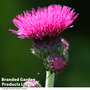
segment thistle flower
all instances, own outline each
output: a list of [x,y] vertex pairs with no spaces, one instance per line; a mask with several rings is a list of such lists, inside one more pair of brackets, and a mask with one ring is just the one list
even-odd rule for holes
[[68,28],[70,24],[72,24],[75,19],[77,18],[78,14],[75,15],[76,11],[75,13],[73,8],[71,11],[71,8],[67,6],[55,5],[50,5],[50,6],[42,8],[38,7],[38,8],[36,12],[34,8],[30,11],[27,10],[26,12],[24,11],[23,10],[24,16],[21,12],[21,15],[16,16],[17,18],[18,19],[14,18],[13,21],[13,22],[18,29],[18,31],[13,30],[9,29],[10,32],[11,30],[13,34],[14,33],[20,36],[18,37],[22,39],[27,38],[39,39],[40,37],[41,41],[43,37],[49,35],[50,37],[53,36],[60,34],[64,29]]
[[[15,16],[17,17],[13,19],[13,22],[18,29],[18,31],[17,31],[10,29],[8,30],[20,36],[17,37],[22,39],[27,38],[31,38],[33,41],[32,46],[34,47],[31,50],[33,54],[34,54],[43,59],[43,64],[46,68],[46,87],[53,86],[55,72],[60,71],[61,71],[67,66],[68,58],[69,43],[63,38],[60,37],[60,33],[67,28],[72,27],[74,26],[70,26],[77,17],[80,14],[76,14],[76,16],[73,8],[72,10],[71,8],[67,6],[55,5],[50,5],[50,6],[42,8],[38,7],[37,11],[36,12],[34,8],[30,11],[27,10],[26,12],[24,11],[23,10],[24,16],[21,12],[21,15]],[[28,81],[23,84],[28,86],[26,87],[40,86],[37,81]]]
[[65,67],[67,64],[66,59],[65,58],[61,56],[57,56],[57,57],[52,58],[51,63],[51,68],[55,71],[62,71]]
[[[72,10],[71,8],[67,6],[55,5],[50,5],[50,6],[42,8],[38,7],[37,11],[36,12],[34,8],[30,11],[27,10],[26,12],[24,11],[23,10],[24,16],[21,12],[21,15],[15,16],[17,17],[13,19],[13,22],[18,29],[18,31],[13,30],[9,29],[9,31],[11,31],[16,34],[20,36],[17,36],[22,39],[27,38],[31,38],[33,41],[32,46],[34,47],[31,49],[32,53],[36,55],[44,60],[43,64],[46,68],[46,70],[53,71],[51,70],[57,71],[61,71],[66,65],[68,60],[68,56],[69,44],[65,39],[60,37],[60,33],[67,28],[72,27],[74,26],[70,26],[77,17],[80,14],[76,14],[76,16],[73,8]],[[55,65],[58,63],[60,65],[61,65],[60,67]],[[57,57],[57,61],[56,59]]]

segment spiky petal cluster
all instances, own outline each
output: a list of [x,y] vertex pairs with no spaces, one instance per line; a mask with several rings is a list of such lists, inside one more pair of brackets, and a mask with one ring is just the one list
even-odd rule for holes
[[64,69],[67,64],[66,59],[65,58],[61,56],[57,56],[57,57],[52,58],[51,63],[51,68],[55,71],[60,71]]
[[35,11],[35,9],[30,10],[32,11],[23,11],[24,15],[23,14],[16,16],[17,18],[18,19],[14,18],[13,22],[18,29],[18,31],[12,30],[10,28],[10,32],[11,30],[13,34],[14,33],[20,36],[18,37],[22,39],[27,38],[31,38],[36,39],[40,38],[42,40],[43,37],[47,35],[51,36],[55,36],[58,32],[59,35],[64,29],[68,28],[70,24],[72,24],[75,19],[77,18],[78,14],[75,15],[74,9],[71,10],[71,8],[67,6],[63,6],[63,7],[60,5],[50,5],[50,6],[42,8],[38,7],[37,11]]
[[40,86],[39,81],[36,81],[35,79],[31,79],[27,81],[23,84],[23,87],[41,87],[41,84]]

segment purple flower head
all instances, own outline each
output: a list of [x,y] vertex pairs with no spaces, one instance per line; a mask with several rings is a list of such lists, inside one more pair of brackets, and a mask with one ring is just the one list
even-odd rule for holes
[[65,67],[67,64],[66,59],[65,58],[61,56],[56,56],[58,57],[54,57],[51,61],[51,66],[54,71],[62,71]]
[[23,11],[24,15],[21,13],[22,14],[17,16],[16,15],[17,19],[15,18],[14,17],[13,22],[18,29],[18,31],[13,30],[9,29],[10,32],[11,30],[13,34],[14,33],[20,36],[18,37],[22,39],[27,38],[31,38],[36,39],[40,38],[42,40],[43,37],[47,35],[51,36],[55,36],[56,34],[60,34],[64,29],[68,28],[70,24],[72,24],[75,19],[77,18],[78,14],[75,15],[74,9],[71,10],[71,8],[67,6],[63,6],[63,7],[60,5],[50,5],[50,6],[42,8],[38,7],[37,11],[35,11],[35,9],[30,10],[32,11]]

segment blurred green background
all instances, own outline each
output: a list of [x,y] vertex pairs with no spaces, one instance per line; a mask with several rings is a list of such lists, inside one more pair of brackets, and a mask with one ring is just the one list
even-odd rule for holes
[[[89,0],[0,0],[0,78],[4,77],[5,78],[28,78],[36,78],[37,81],[38,79],[43,87],[44,87],[45,81],[45,69],[42,65],[43,61],[35,56],[31,54],[30,48],[32,47],[31,44],[31,40],[29,39],[25,39],[21,40],[17,38],[17,35],[13,34],[8,30],[11,29],[17,30],[12,21],[14,17],[19,14],[26,10],[30,10],[33,8],[37,9],[38,6],[41,7],[47,6],[53,4],[58,4],[65,5],[76,9],[75,10],[79,15],[77,19],[73,22],[74,27],[70,29],[69,28],[62,32],[61,37],[65,38],[69,43],[70,44],[69,57],[69,61],[68,66],[64,69],[62,73],[57,74],[55,80],[55,87],[64,87],[68,86],[72,87],[88,86],[89,88],[90,84],[90,25],[90,17],[89,13],[90,11],[89,2],[90,4]],[[2,82],[0,79],[0,86],[2,86]],[[40,73],[39,75],[36,73]]]

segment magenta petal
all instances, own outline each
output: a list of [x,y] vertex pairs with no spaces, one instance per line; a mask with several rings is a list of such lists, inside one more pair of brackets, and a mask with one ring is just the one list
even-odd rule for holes
[[36,12],[34,8],[30,11],[27,10],[26,12],[24,11],[23,10],[24,15],[21,13],[20,15],[16,16],[17,17],[13,19],[13,22],[18,29],[18,31],[12,30],[11,29],[8,31],[12,31],[12,33],[16,34],[22,37],[23,38],[32,38],[36,39],[40,38],[42,41],[43,36],[47,35],[51,36],[55,36],[57,33],[61,33],[64,29],[68,28],[70,24],[72,24],[75,19],[76,19],[79,14],[76,14],[76,16],[73,8],[71,11],[71,8],[67,6],[55,5],[50,5],[50,6],[42,8],[38,7],[37,11]]

